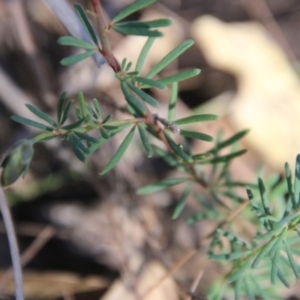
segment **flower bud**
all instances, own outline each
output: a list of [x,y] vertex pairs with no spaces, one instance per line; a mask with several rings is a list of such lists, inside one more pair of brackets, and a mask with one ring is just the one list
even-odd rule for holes
[[6,153],[0,165],[0,168],[3,168],[1,176],[1,185],[5,187],[12,184],[21,176],[25,176],[29,168],[30,163],[32,159],[34,151],[33,148],[33,141],[25,139],[20,141],[10,149]]

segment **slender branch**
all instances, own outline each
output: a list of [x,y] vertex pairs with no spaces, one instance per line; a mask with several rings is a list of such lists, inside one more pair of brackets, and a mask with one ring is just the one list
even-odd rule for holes
[[93,7],[93,9],[95,13],[97,25],[100,41],[102,45],[101,53],[105,58],[112,69],[116,72],[122,71],[120,65],[115,57],[112,52],[110,42],[107,35],[107,31],[102,12],[102,8],[99,0],[91,0],[91,3]]
[[186,300],[193,300],[194,296],[194,294],[202,278],[204,273],[203,269],[201,269],[198,273],[197,277],[194,280],[190,289],[188,293],[188,296]]
[[8,205],[2,188],[0,186],[0,205],[1,211],[7,234],[10,250],[11,255],[14,274],[15,286],[15,292],[16,300],[24,300],[23,285],[23,280],[21,264],[18,245],[13,224],[12,219]]
[[[46,227],[41,230],[34,240],[28,247],[21,255],[20,259],[22,268],[23,267],[25,267],[45,245],[48,241],[56,235],[56,229],[50,225],[47,225]],[[9,268],[3,275],[1,279],[0,286],[4,286],[6,284],[6,280],[10,278],[13,271],[13,269]]]

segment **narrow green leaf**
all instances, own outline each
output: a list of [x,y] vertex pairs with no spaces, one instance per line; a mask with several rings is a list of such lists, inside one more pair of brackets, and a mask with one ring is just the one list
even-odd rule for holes
[[229,209],[228,205],[223,201],[221,199],[219,196],[219,193],[214,191],[215,190],[211,190],[210,193],[211,196],[214,201],[218,204],[226,209]]
[[[110,130],[108,131],[106,131],[106,137],[102,136],[97,139],[97,142],[96,142],[89,147],[89,156],[102,146],[105,142],[116,134],[120,132],[125,129],[131,125],[133,124],[129,123],[128,123]],[[102,132],[101,129],[100,132]]]
[[288,189],[289,195],[291,199],[294,210],[295,209],[297,208],[297,205],[294,192],[293,190],[292,177],[289,165],[288,163],[285,163],[285,168],[286,178]]
[[284,229],[278,236],[278,237],[274,245],[271,249],[269,254],[272,259],[277,263],[277,259],[276,255],[277,251],[280,255],[280,251],[282,246],[283,238],[284,238],[286,233],[286,229]]
[[172,21],[169,19],[155,19],[157,20],[149,21],[132,21],[118,22],[117,24],[113,26],[132,28],[144,28],[148,29],[153,28],[165,27],[171,25]]
[[252,250],[248,250],[246,251],[234,252],[232,253],[216,254],[209,255],[209,259],[214,260],[220,261],[225,260],[233,260],[242,258],[248,255],[252,252]]
[[271,278],[271,283],[274,284],[276,283],[277,276],[278,270],[278,266],[277,262],[279,258],[278,257],[280,253],[279,248],[278,251],[275,253],[274,258],[272,261],[271,272],[271,276],[270,280]]
[[56,136],[53,132],[45,132],[43,133],[42,133],[36,136],[31,140],[33,143],[34,144],[39,142],[43,142],[48,141],[57,137]]
[[77,148],[85,154],[88,154],[89,152],[88,148],[86,147],[78,137],[76,134],[72,134],[71,133],[70,138],[72,138],[74,142],[75,143]]
[[79,62],[91,56],[95,53],[95,50],[90,50],[83,53],[70,56],[65,58],[60,61],[61,64],[65,66],[74,64]]
[[74,131],[74,134],[78,136],[80,139],[85,140],[89,142],[93,143],[97,142],[97,139],[86,134],[79,132]]
[[100,120],[102,117],[102,113],[100,105],[97,99],[94,98],[93,101],[94,107],[98,117]]
[[194,41],[190,40],[187,40],[174,49],[170,52],[157,63],[149,72],[146,76],[147,78],[151,78],[157,74],[163,69],[171,62],[175,59],[186,50],[194,44]]
[[218,143],[215,147],[208,151],[208,152],[212,153],[216,153],[221,149],[225,147],[229,146],[233,144],[239,140],[246,135],[249,131],[250,130],[245,130],[236,134],[228,139],[227,139],[222,142]]
[[124,70],[125,70],[125,68],[127,64],[127,58],[123,58],[122,62],[121,63],[121,69]]
[[60,45],[64,45],[78,47],[86,49],[95,49],[95,45],[89,43],[83,40],[76,38],[72,36],[61,36],[57,41]]
[[65,107],[62,118],[60,123],[61,125],[64,124],[68,117],[71,109],[72,103],[73,105],[73,100],[72,100],[68,102]]
[[78,148],[78,139],[76,139],[76,138],[72,133],[69,137],[69,140],[73,151],[76,156],[80,161],[85,162],[86,158],[85,155],[80,148],[79,146]]
[[241,298],[241,293],[243,281],[243,280],[242,276],[241,278],[237,278],[239,279],[235,282],[234,292],[235,296],[235,300],[240,300]]
[[121,84],[121,88],[125,97],[125,98],[129,105],[135,109],[137,113],[138,113],[142,116],[146,115],[147,111],[145,107],[137,98],[132,95],[126,82],[122,81]]
[[103,175],[112,169],[120,160],[124,154],[126,150],[131,142],[134,135],[135,127],[134,125],[130,131],[123,141],[118,149],[115,154],[110,161],[106,166],[102,172],[99,174]]
[[171,84],[175,82],[179,82],[187,79],[198,75],[199,73],[200,75],[200,70],[195,68],[189,70],[180,72],[176,74],[166,77],[162,78],[158,80],[157,81],[164,84]]
[[127,77],[134,78],[139,75],[139,73],[135,71],[131,71],[133,72],[127,72],[126,75]]
[[261,178],[259,178],[258,181],[258,186],[262,202],[264,210],[264,211],[267,215],[271,215],[269,201],[266,195],[266,192],[264,184]]
[[157,1],[158,0],[138,0],[133,3],[127,6],[112,19],[111,23],[115,23],[125,18],[131,14],[142,9],[143,8],[148,6]]
[[168,114],[168,120],[172,123],[175,117],[175,111],[178,95],[178,84],[179,83],[175,82],[171,84],[171,92],[169,101]]
[[121,120],[112,121],[108,122],[105,123],[104,127],[107,128],[114,128],[128,124],[133,124],[137,122],[138,121],[134,118],[131,119]]
[[275,237],[265,245],[262,248],[254,260],[252,264],[252,268],[255,268],[258,264],[269,252],[273,246],[276,242],[278,238],[279,237]]
[[274,238],[277,234],[279,236],[282,232],[283,231],[282,227],[278,227],[263,234],[257,234],[259,235],[255,236],[254,241],[257,242],[267,239],[272,238],[274,235]]
[[290,288],[290,286],[287,280],[286,279],[286,278],[283,272],[278,268],[278,270],[277,275],[281,282],[288,288]]
[[63,92],[60,97],[58,102],[57,109],[57,120],[58,124],[60,124],[61,126],[62,117],[66,101],[67,93],[65,92]]
[[141,140],[144,147],[148,155],[148,157],[152,157],[153,153],[153,151],[147,135],[146,131],[142,125],[140,124],[138,124],[138,128]]
[[210,211],[203,213],[199,213],[193,214],[187,217],[185,220],[187,223],[188,224],[192,224],[203,220],[214,219],[218,219],[219,215],[219,213],[215,211]]
[[193,160],[188,154],[183,151],[181,147],[176,144],[166,132],[164,132],[164,135],[169,145],[174,152],[176,154],[184,160],[190,162],[194,161]]
[[226,284],[219,282],[212,284],[213,285],[209,288],[207,296],[207,299],[218,300],[223,300],[223,296],[225,292],[225,285]]
[[98,115],[94,110],[92,107],[87,104],[85,106],[87,111],[88,111],[89,114],[86,114],[87,119],[89,119],[90,121],[91,117],[92,117],[97,120],[98,119]]
[[[243,276],[243,280],[245,289],[245,292],[248,298],[248,300],[256,300],[255,290],[254,292],[252,285],[250,285],[248,278],[248,276]],[[268,300],[266,299],[262,298],[264,300]]]
[[230,241],[235,243],[235,244],[243,246],[249,249],[252,247],[247,243],[240,239],[230,232],[227,231],[220,228],[216,230],[218,234],[219,234],[225,237]]
[[255,199],[254,198],[254,196],[250,188],[246,188],[247,195],[249,200]]
[[75,108],[75,114],[77,118],[78,119],[82,119],[81,111],[79,107],[77,105]]
[[246,182],[236,181],[225,181],[223,185],[227,187],[250,187],[255,189],[257,188],[257,184],[250,183]]
[[85,120],[86,119],[81,119],[73,123],[62,127],[62,129],[67,130],[71,130],[79,127]]
[[58,126],[57,125],[57,123],[53,120],[46,114],[44,112],[37,108],[32,105],[28,104],[26,104],[26,107],[34,114],[51,125],[54,127]]
[[100,128],[100,132],[102,137],[106,139],[109,139],[110,137],[110,135],[103,129],[105,128]]
[[298,211],[294,213],[293,213],[290,215],[284,216],[280,221],[279,223],[278,221],[278,226],[281,226],[279,227],[286,225],[286,224],[291,222],[292,220],[297,218],[297,220],[299,220],[300,212]]
[[[125,72],[127,72],[129,71],[132,65],[132,62],[129,62],[126,67],[125,70]],[[128,74],[129,73],[127,73],[127,74]],[[137,75],[138,75],[138,74],[137,73]]]
[[25,118],[18,116],[16,116],[14,115],[9,118],[16,122],[20,123],[24,125],[30,126],[46,131],[51,131],[54,129],[52,128],[47,126],[41,123],[34,121],[30,119]]
[[148,78],[140,77],[134,77],[134,81],[139,82],[137,83],[142,83],[144,86],[141,87],[144,88],[145,88],[146,85],[147,88],[150,87],[161,89],[163,90],[166,89],[166,86],[163,84],[159,82]]
[[86,104],[83,93],[81,92],[78,93],[78,98],[80,106],[81,114],[83,118],[85,118],[87,114],[87,109]]
[[295,175],[294,188],[294,192],[297,205],[300,205],[300,155],[298,154],[296,158]]
[[84,26],[87,32],[88,32],[92,39],[95,44],[98,45],[98,40],[94,31],[83,9],[79,4],[75,4],[74,7],[79,18],[80,18],[81,22]]
[[202,114],[200,115],[195,115],[180,119],[179,119],[172,122],[177,125],[181,125],[193,123],[198,122],[203,122],[217,120],[218,118],[218,116],[217,115],[209,114]]
[[138,88],[133,84],[131,82],[127,82],[128,87],[137,95],[144,101],[153,106],[154,107],[158,107],[159,105],[157,101],[154,98]]
[[[249,300],[257,300],[257,297],[255,296],[259,296],[262,300],[269,300],[269,293],[266,293],[265,291],[266,289],[261,287],[261,281],[260,277],[254,275],[250,272],[248,276],[250,277],[252,285],[252,292],[251,292],[248,294],[252,297],[249,297]],[[251,286],[249,286],[247,291],[249,291],[249,288],[251,288]],[[279,300],[278,297],[277,300]]]
[[143,65],[145,61],[149,51],[151,47],[155,40],[155,38],[153,37],[149,37],[143,47],[140,53],[136,64],[135,71],[136,71],[140,73]]
[[174,155],[160,148],[155,145],[152,145],[152,147],[157,155],[164,159],[170,166],[174,167],[178,166],[179,163],[178,162]]
[[290,263],[290,265],[293,270],[295,276],[298,280],[300,277],[299,271],[298,267],[299,268],[296,263],[293,257],[293,255],[290,249],[288,244],[287,243],[285,239],[284,241],[285,248],[288,258],[288,259]]
[[184,130],[180,129],[180,135],[194,139],[197,139],[206,141],[210,142],[213,141],[213,138],[210,136],[206,134],[198,132]]
[[114,30],[122,34],[129,35],[145,36],[152,37],[160,37],[164,35],[159,31],[157,30],[150,30],[146,28],[140,28],[128,27],[120,26],[117,24],[113,26],[113,30]]
[[242,150],[226,155],[217,157],[207,161],[201,162],[201,164],[209,164],[224,163],[228,162],[232,159],[236,157],[240,156],[246,153],[248,151],[246,150]]
[[187,200],[188,197],[191,191],[192,187],[192,185],[190,184],[188,184],[179,199],[175,209],[173,213],[172,218],[173,220],[178,218],[179,216],[182,212],[186,204]]
[[106,116],[103,121],[102,124],[106,124],[112,116],[112,114],[110,114]]
[[167,179],[166,179],[154,184],[145,186],[137,190],[137,194],[140,195],[142,195],[156,192],[181,183],[186,182],[190,180],[189,178],[169,178]]
[[246,261],[245,261],[241,267],[240,267],[229,276],[228,281],[229,282],[233,282],[237,280],[239,278],[243,276],[245,272],[250,266],[252,258],[253,257],[249,256]]

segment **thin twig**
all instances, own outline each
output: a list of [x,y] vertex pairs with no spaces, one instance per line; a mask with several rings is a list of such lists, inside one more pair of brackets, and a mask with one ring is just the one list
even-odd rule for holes
[[[42,248],[56,233],[56,231],[53,226],[49,225],[48,225],[41,231],[35,239],[29,246],[21,255],[20,259],[22,268],[23,267],[25,267],[34,257]],[[12,275],[13,269],[9,268],[3,275],[1,279],[0,286],[5,286],[6,280]]]
[[99,0],[91,0],[91,3],[93,7],[95,14],[98,30],[100,41],[102,45],[102,49],[100,51],[107,61],[109,65],[114,71],[114,72],[118,72],[122,70],[121,69],[120,65],[115,57],[112,52],[110,42],[107,35],[106,25],[105,24],[102,12],[102,8]]
[[197,276],[193,282],[191,287],[188,293],[188,298],[187,296],[186,300],[193,300],[194,297],[193,296],[203,276],[204,271],[202,270],[200,270]]
[[163,283],[180,268],[186,263],[197,253],[198,249],[199,248],[194,248],[190,250],[179,259],[168,271],[159,281],[147,290],[146,291],[141,297],[140,300],[142,300],[149,296],[149,295]]
[[[17,236],[21,235],[29,237],[34,237],[34,238],[38,235],[39,235],[39,239],[47,238],[47,236],[41,235],[41,232],[45,229],[46,225],[47,227],[50,225],[44,224],[35,223],[27,222],[19,222],[15,224],[15,229]],[[68,229],[64,229],[60,228],[61,229],[56,229],[52,229],[55,230],[55,238],[61,239],[62,240],[66,240],[70,239],[70,232]],[[0,224],[0,233],[4,233],[5,232],[5,228],[3,223],[1,221]]]
[[0,186],[0,206],[4,223],[6,228],[7,235],[9,244],[13,267],[15,284],[15,292],[16,300],[24,300],[23,285],[23,280],[21,264],[19,253],[19,250],[16,237],[14,228],[9,208],[2,188]]

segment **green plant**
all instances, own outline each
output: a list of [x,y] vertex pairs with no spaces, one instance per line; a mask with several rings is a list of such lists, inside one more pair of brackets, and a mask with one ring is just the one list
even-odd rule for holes
[[[265,185],[260,178],[257,184],[234,181],[231,176],[229,167],[232,160],[246,152],[237,148],[238,141],[246,135],[249,130],[245,130],[225,140],[219,135],[211,149],[202,153],[191,153],[190,140],[197,139],[212,143],[214,138],[204,133],[185,130],[184,126],[191,123],[216,120],[218,116],[211,114],[193,115],[182,119],[174,120],[178,88],[178,82],[200,74],[200,70],[192,69],[167,77],[156,79],[156,75],[194,43],[190,40],[185,41],[169,53],[146,74],[141,74],[142,67],[155,40],[163,35],[157,28],[170,25],[171,21],[167,19],[154,20],[149,22],[123,21],[128,15],[155,2],[155,0],[138,0],[121,11],[108,25],[104,24],[100,3],[96,0],[91,0],[97,24],[98,32],[94,31],[83,8],[79,4],[75,4],[76,13],[90,36],[91,42],[86,41],[69,36],[59,37],[58,44],[81,48],[84,52],[62,59],[61,65],[70,65],[90,57],[98,51],[103,55],[119,81],[131,118],[124,120],[113,119],[112,115],[103,115],[99,101],[95,98],[91,104],[86,101],[82,92],[78,93],[78,105],[74,107],[73,100],[69,101],[65,92],[59,97],[55,120],[34,106],[27,105],[28,109],[43,122],[38,122],[19,116],[12,116],[12,120],[42,130],[42,133],[30,140],[23,140],[7,152],[1,164],[2,169],[1,186],[8,186],[27,173],[33,154],[34,144],[56,138],[68,141],[74,153],[80,161],[84,161],[115,135],[129,128],[129,132],[111,159],[100,173],[102,176],[116,166],[130,144],[137,130],[148,157],[156,155],[162,158],[174,169],[178,170],[179,177],[165,179],[157,183],[142,187],[136,192],[141,195],[151,193],[177,185],[184,184],[172,217],[174,220],[180,216],[185,207],[188,198],[191,194],[199,206],[199,210],[186,218],[186,222],[192,223],[207,219],[216,219],[220,221],[214,232],[209,237],[211,241],[208,253],[210,259],[231,264],[231,269],[221,280],[212,286],[208,293],[209,299],[222,299],[223,294],[233,292],[237,300],[246,295],[250,300],[259,297],[266,299],[278,295],[276,288],[278,280],[288,287],[291,280],[289,272],[299,278],[300,270],[293,256],[300,254],[296,247],[300,241],[296,234],[300,235],[299,223],[300,183],[300,158],[297,156],[295,179],[293,184],[288,164],[286,166],[287,188],[279,181],[278,177],[272,177]],[[147,36],[148,38],[135,64],[124,58],[120,65],[113,55],[107,33],[111,29],[123,34]],[[228,218],[233,208],[237,208],[258,230],[252,242],[245,242],[235,234],[234,218]],[[170,86],[169,109],[167,119],[151,112],[151,107],[158,107],[159,102],[144,90],[150,88],[165,89]],[[249,201],[239,196],[235,190],[241,187],[247,188]],[[70,124],[66,124],[73,109],[77,120]],[[157,139],[163,142],[164,147],[159,147],[152,144],[150,139]],[[204,192],[200,196],[193,188],[199,184]],[[203,164],[212,166],[207,174],[203,170]],[[223,148],[232,147],[227,155],[221,154]],[[177,135],[182,137],[179,145],[173,138]],[[89,132],[95,132],[101,135],[96,138]],[[266,194],[266,189],[270,190],[270,201]],[[256,197],[260,197],[261,205],[256,201]],[[268,286],[267,277],[271,278]],[[221,228],[227,226],[227,230]]]

